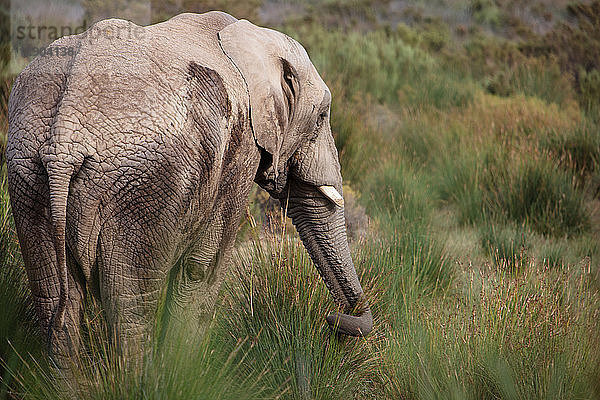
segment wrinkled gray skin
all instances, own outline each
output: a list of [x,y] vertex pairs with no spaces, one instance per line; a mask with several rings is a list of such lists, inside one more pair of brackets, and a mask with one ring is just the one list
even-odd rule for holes
[[347,312],[360,312],[359,317],[338,313],[326,317],[331,327],[349,335],[366,335],[372,328],[371,312],[362,300],[362,290],[348,250],[343,209],[324,197],[315,187],[329,184],[342,193],[340,166],[329,123],[330,93],[299,43],[286,36],[217,11],[204,14],[183,14],[156,25],[140,27],[119,19],[101,21],[85,33],[56,40],[50,47],[74,48],[75,56],[38,57],[18,76],[9,99],[8,178],[12,208],[33,296],[42,330],[48,334],[50,350],[59,364],[79,346],[79,329],[84,299],[89,292],[99,300],[122,346],[145,337],[152,329],[158,302],[167,286],[169,310],[186,309],[192,304],[199,317],[211,313],[253,180],[284,204],[289,194],[289,215],[333,297]]

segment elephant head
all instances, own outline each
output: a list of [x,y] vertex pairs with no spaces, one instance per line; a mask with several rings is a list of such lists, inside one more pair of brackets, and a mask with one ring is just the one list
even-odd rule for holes
[[[347,335],[364,336],[372,330],[372,314],[363,297],[363,292],[350,255],[345,228],[340,165],[329,122],[331,93],[311,62],[304,48],[294,40],[284,34],[268,29],[259,27],[241,19],[219,31],[219,41],[223,50],[240,72],[247,85],[252,128],[256,145],[260,148],[261,158],[255,181],[273,197],[288,205],[288,212],[306,248],[335,300],[344,307],[346,313],[336,313],[326,318],[331,328]],[[349,315],[352,311],[359,316]]]

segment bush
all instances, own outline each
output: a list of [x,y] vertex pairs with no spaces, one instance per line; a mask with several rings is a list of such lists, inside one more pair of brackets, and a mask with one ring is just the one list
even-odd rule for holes
[[500,11],[496,5],[493,0],[472,0],[469,9],[472,15],[477,22],[494,27],[496,27],[501,23],[501,18]]
[[520,51],[516,43],[500,38],[491,35],[477,34],[464,43],[464,49],[466,56],[463,67],[467,71],[476,79],[480,80],[495,75],[500,72],[514,67],[524,62],[526,58]]
[[597,56],[600,52],[600,1],[596,0],[590,2],[575,2],[567,6],[567,11],[573,23],[559,23],[543,37],[527,43],[522,46],[523,53],[544,58],[550,53],[558,60],[561,70],[574,78],[574,87],[579,93],[580,104],[595,114],[598,111],[594,109],[597,102],[598,87],[596,71],[600,70],[600,60]]

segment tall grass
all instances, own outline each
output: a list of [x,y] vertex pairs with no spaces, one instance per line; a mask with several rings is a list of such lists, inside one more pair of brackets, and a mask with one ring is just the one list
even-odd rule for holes
[[526,224],[535,231],[541,234],[559,237],[564,235],[571,236],[583,233],[590,229],[590,214],[588,209],[586,192],[580,188],[573,174],[561,168],[557,162],[545,154],[526,148],[511,154],[495,148],[491,148],[477,156],[466,154],[465,159],[459,158],[444,159],[440,164],[436,178],[439,196],[441,200],[453,203],[457,206],[462,223],[477,224],[489,219],[506,223]]
[[69,361],[70,370],[64,372],[53,369],[44,361],[46,357],[37,358],[15,350],[14,355],[20,362],[19,369],[7,368],[6,376],[11,379],[3,379],[3,389],[14,396],[36,399],[61,399],[67,397],[85,399],[140,399],[186,399],[190,398],[245,399],[273,398],[278,396],[284,388],[275,391],[266,389],[262,381],[261,371],[242,364],[250,346],[247,340],[241,340],[230,347],[219,338],[211,334],[210,328],[204,336],[194,335],[187,331],[173,332],[160,348],[155,342],[146,343],[148,350],[142,364],[134,367],[131,360],[122,354],[112,343],[112,337],[98,316],[92,319],[89,314],[85,321],[84,340],[87,344],[85,351]]
[[540,142],[542,148],[550,152],[554,159],[563,166],[573,172],[583,186],[587,183],[596,184],[598,183],[589,181],[600,169],[600,136],[596,125],[585,121],[572,129],[560,130],[554,130],[548,135],[541,138]]
[[525,268],[530,260],[528,252],[529,248],[528,232],[522,228],[518,229],[513,227],[496,227],[493,223],[482,228],[481,239],[481,244],[486,254],[491,257],[496,266],[500,266],[509,271],[517,272]]
[[589,216],[585,208],[583,195],[576,189],[572,177],[559,169],[551,161],[543,160],[533,161],[525,159],[517,161],[507,167],[505,162],[488,165],[488,172],[482,185],[485,197],[484,206],[493,217],[502,218],[519,223],[527,223],[536,231],[543,234],[551,234],[557,236],[578,234],[586,231],[590,226]]
[[[378,379],[376,357],[369,349],[374,343],[363,340],[338,337],[329,330],[324,317],[337,309],[304,249],[296,238],[282,236],[266,240],[257,238],[240,250],[237,261],[215,318],[204,335],[196,335],[191,327],[169,332],[164,343],[149,342],[142,365],[135,366],[114,346],[99,309],[92,306],[86,315],[84,335],[85,351],[72,360],[71,373],[64,377],[17,349],[6,354],[21,361],[18,369],[8,364],[3,381],[5,391],[37,399],[57,399],[67,395],[85,399],[114,398],[182,399],[193,398],[236,399],[280,398],[342,399],[375,392]],[[363,279],[363,283],[367,289],[369,283]],[[376,295],[372,302],[377,303]]]
[[[139,371],[127,369],[127,361],[111,346],[105,330],[92,313],[88,318],[89,352],[76,362],[75,384],[70,384],[78,398],[270,398],[405,398],[477,398],[492,396],[503,398],[544,398],[553,395],[559,398],[593,398],[599,355],[593,349],[598,345],[595,333],[599,327],[595,316],[600,310],[600,293],[588,285],[589,264],[553,271],[528,263],[517,277],[501,266],[479,271],[458,269],[463,276],[450,287],[422,280],[424,260],[438,260],[439,254],[425,251],[409,268],[397,268],[404,256],[386,246],[374,244],[358,250],[354,256],[364,286],[375,311],[377,331],[367,339],[338,338],[327,329],[323,317],[335,308],[314,267],[296,238],[284,236],[277,239],[259,239],[241,248],[234,275],[227,285],[223,300],[210,329],[203,338],[185,330],[148,356]],[[42,366],[24,355],[22,371],[13,374],[12,390],[32,398],[60,398],[66,391],[56,389],[54,377]],[[451,263],[434,263],[436,267],[452,268]],[[422,289],[436,286],[436,292]]]
[[430,399],[439,398],[472,399],[485,398],[594,398],[598,395],[597,376],[600,359],[598,352],[589,350],[598,344],[597,321],[592,315],[598,311],[598,293],[589,294],[584,274],[576,268],[558,272],[529,265],[519,278],[499,266],[481,272],[465,271],[465,281],[458,292],[451,292],[446,297],[412,303],[402,324],[390,336],[385,344],[389,383],[385,387],[386,397]]
[[37,323],[26,278],[10,207],[10,201],[7,189],[6,166],[3,162],[0,166],[0,309],[2,313],[0,320],[0,396],[4,397],[7,392],[7,385],[14,381],[11,371],[19,371],[24,368],[19,353],[26,357],[28,352],[38,357],[41,353],[41,345],[37,332]]
[[512,68],[509,67],[503,70],[496,72],[488,81],[486,87],[490,93],[502,96],[508,96],[518,94],[539,98],[549,103],[555,103],[562,106],[574,100],[575,95],[567,77],[563,76],[558,66],[554,63],[545,62],[535,59],[531,59]]
[[[371,382],[373,386],[378,378],[374,369],[376,356],[369,351],[374,339],[370,340],[338,337],[332,333],[324,322],[324,317],[336,309],[320,277],[298,239],[286,235],[270,240],[254,240],[240,257],[235,277],[227,287],[226,307],[223,311],[222,335],[232,341],[247,336],[252,343],[248,356],[248,364],[258,366],[264,366],[267,372],[264,377],[270,388],[287,388],[282,398],[299,399],[342,399],[375,391],[377,387],[370,387],[363,382]],[[378,303],[369,291],[370,281],[361,279],[371,303]]]

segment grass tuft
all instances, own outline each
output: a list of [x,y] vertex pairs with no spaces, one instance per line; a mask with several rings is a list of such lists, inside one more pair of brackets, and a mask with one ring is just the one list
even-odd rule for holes
[[495,218],[504,218],[517,224],[526,223],[534,230],[541,234],[547,234],[559,237],[564,235],[571,236],[586,232],[590,227],[590,217],[585,205],[585,195],[578,190],[572,177],[559,168],[553,163],[544,159],[536,160],[533,154],[530,159],[519,160],[507,167],[507,161],[492,161],[488,164],[486,174],[482,184],[484,195],[483,204],[489,214]]
[[492,224],[482,229],[481,236],[481,243],[486,255],[490,256],[496,265],[505,268],[510,271],[516,272],[521,270],[526,266],[529,261],[528,251],[530,248],[527,232],[522,229],[517,229],[510,227],[498,228]]

